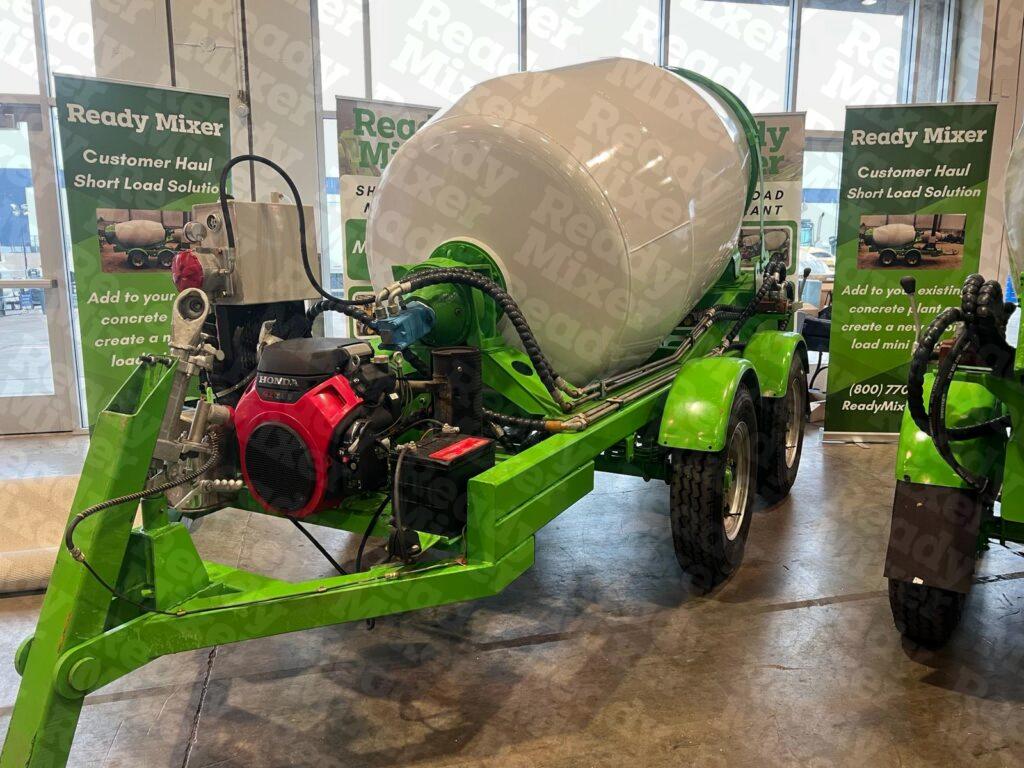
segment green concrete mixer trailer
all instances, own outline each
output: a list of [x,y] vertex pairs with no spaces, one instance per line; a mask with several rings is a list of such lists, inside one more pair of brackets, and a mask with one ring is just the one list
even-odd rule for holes
[[[664,481],[676,555],[698,589],[712,589],[740,566],[756,493],[774,501],[788,494],[799,466],[807,405],[805,346],[790,326],[795,291],[780,263],[765,256],[755,271],[738,270],[736,244],[742,216],[760,181],[755,120],[731,93],[695,73],[614,59],[547,72],[514,74],[481,84],[418,131],[395,155],[379,183],[368,220],[368,257],[375,291],[365,299],[340,301],[322,288],[314,270],[313,214],[281,167],[254,155],[237,156],[222,171],[221,190],[236,162],[263,162],[283,175],[295,204],[228,201],[194,207],[189,249],[177,256],[170,348],[145,356],[98,419],[37,628],[15,654],[22,680],[0,764],[5,768],[64,764],[85,696],[158,657],[176,652],[495,595],[532,566],[536,531],[592,490],[596,470]],[[185,522],[228,506],[351,533],[361,537],[357,556],[334,576],[294,583],[199,558]],[[341,312],[376,332],[369,338],[324,338],[311,334],[323,312]],[[387,543],[388,560],[367,566],[364,549],[371,538]],[[201,398],[186,397],[198,382]]]
[[165,269],[169,269],[180,246],[180,242],[176,237],[175,230],[155,221],[140,219],[107,225],[104,229],[102,237],[108,243],[113,246],[116,253],[123,253],[127,264],[136,269],[143,269],[154,263]]
[[899,263],[909,267],[916,267],[921,264],[923,256],[941,257],[944,253],[937,245],[938,237],[933,233],[919,234],[912,224],[892,223],[868,229],[861,238],[868,247],[869,252],[878,254],[878,263],[885,267],[890,267]]
[[[1000,282],[974,274],[966,277],[958,305],[942,310],[918,336],[909,370],[907,403],[900,434],[891,528],[885,566],[894,623],[903,636],[926,647],[944,645],[959,624],[966,599],[974,584],[977,563],[992,541],[1024,544],[1024,349],[1019,331],[1015,344],[1008,343],[1007,332],[1016,305],[1005,302]],[[1024,264],[1024,132],[1016,140],[1006,174],[1005,219],[1010,256],[1010,275],[1019,293]],[[902,281],[916,318],[915,280],[905,276]]]

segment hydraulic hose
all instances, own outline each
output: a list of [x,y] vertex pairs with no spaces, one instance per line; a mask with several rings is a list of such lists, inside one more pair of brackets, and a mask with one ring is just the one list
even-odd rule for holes
[[948,328],[963,318],[962,310],[957,307],[951,307],[944,310],[936,316],[923,333],[912,356],[909,370],[907,395],[908,409],[916,427],[931,436],[931,429],[927,411],[924,404],[924,377],[936,346]]
[[338,312],[354,319],[373,330],[378,330],[374,318],[357,306],[340,302],[336,299],[321,299],[310,306],[306,313],[306,317],[310,325],[320,315],[327,311],[333,311]]
[[91,506],[75,515],[66,527],[64,539],[65,545],[72,557],[80,562],[87,565],[82,552],[74,543],[74,531],[81,522],[99,512],[109,508],[159,495],[178,486],[193,481],[212,468],[220,458],[221,449],[219,432],[213,431],[211,435],[211,452],[206,462],[198,468],[187,473],[178,479],[166,482],[156,486],[136,492],[107,500]]
[[[720,354],[730,347],[732,341],[737,338],[742,329],[747,322],[756,312],[759,304],[769,291],[784,281],[784,262],[780,259],[772,259],[764,268],[762,284],[747,305],[743,307],[738,307],[731,305],[725,305],[725,313],[739,312],[732,326],[727,330],[718,346],[713,350],[713,354]],[[781,278],[779,272],[782,271]]]
[[463,268],[436,268],[412,272],[402,283],[406,291],[410,291],[436,284],[448,283],[464,285],[480,290],[491,297],[503,312],[515,329],[521,340],[524,348],[542,382],[554,400],[564,412],[570,412],[574,407],[559,384],[560,377],[553,369],[543,352],[526,319],[515,300],[497,283],[489,278],[475,271]]
[[228,199],[226,188],[228,175],[233,167],[242,162],[259,162],[271,168],[282,178],[288,187],[298,214],[298,226],[300,251],[306,276],[313,288],[331,304],[330,308],[367,305],[373,303],[373,296],[357,300],[345,300],[336,298],[324,289],[312,270],[306,244],[306,225],[301,197],[296,185],[284,169],[272,160],[256,154],[243,154],[231,158],[221,170],[218,189],[221,212],[228,246],[234,250],[235,242],[232,222],[228,209]]
[[[939,365],[930,397],[928,422],[933,443],[938,453],[962,480],[983,492],[988,483],[988,478],[972,471],[963,465],[956,459],[951,446],[951,432],[946,428],[945,419],[946,406],[951,382],[961,358],[972,344],[973,340],[969,332],[965,331],[958,335],[951,350]],[[988,426],[992,422],[986,422],[975,427]]]
[[[939,402],[944,405],[957,365],[970,346],[980,347],[979,331],[983,330],[999,354],[1005,352],[998,343],[1005,348],[1005,340],[1001,335],[1004,331],[1005,322],[1000,323],[999,311],[1003,309],[1001,288],[993,281],[986,282],[982,276],[973,273],[965,281],[961,296],[961,307],[949,307],[934,318],[922,335],[912,356],[908,378],[907,402],[910,414],[917,428],[935,439],[934,426],[935,422],[924,405],[924,379],[930,361],[941,338],[951,326],[958,322],[964,323],[954,345],[961,344],[951,367],[940,366],[934,381],[930,407]],[[1010,426],[1010,416],[1002,416],[972,425],[950,428],[945,426],[945,407],[934,417],[941,420],[942,439],[955,442],[997,434]],[[990,340],[995,335],[999,340]],[[952,351],[946,360],[953,356]],[[960,344],[961,337],[966,339]]]

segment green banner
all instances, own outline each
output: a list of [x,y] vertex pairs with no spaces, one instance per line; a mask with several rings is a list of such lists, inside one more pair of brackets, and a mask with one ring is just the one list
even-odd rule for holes
[[922,324],[928,324],[941,309],[958,303],[963,278],[978,270],[996,106],[989,103],[849,108],[846,114],[825,423],[826,437],[898,432],[905,403],[908,366],[916,331],[909,302],[900,285],[901,277],[915,277]]
[[745,213],[739,240],[739,248],[742,267],[752,269],[764,248],[772,255],[785,258],[788,273],[795,272],[803,183],[803,158],[805,139],[805,113],[774,113],[755,116],[761,145],[761,182],[748,209]]
[[95,79],[56,75],[55,80],[58,118],[79,319],[89,425],[118,389],[140,354],[166,352],[170,307],[175,293],[169,273],[173,256],[184,246],[181,231],[194,204],[215,201],[220,170],[230,157],[228,98]]
[[[371,290],[365,250],[366,223],[370,204],[378,179],[391,158],[404,142],[436,112],[437,108],[380,101],[337,97],[337,119],[339,166],[339,190],[344,258],[343,275],[346,295],[359,297]],[[360,335],[362,330],[349,318],[349,334]]]

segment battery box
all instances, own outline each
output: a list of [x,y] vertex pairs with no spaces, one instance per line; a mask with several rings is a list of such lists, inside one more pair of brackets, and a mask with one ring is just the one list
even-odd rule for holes
[[470,478],[494,466],[495,462],[495,446],[491,439],[455,434],[442,435],[429,439],[406,451],[401,461],[400,474],[396,479],[398,490],[398,512],[404,528],[451,537],[461,534],[466,524],[468,484]]

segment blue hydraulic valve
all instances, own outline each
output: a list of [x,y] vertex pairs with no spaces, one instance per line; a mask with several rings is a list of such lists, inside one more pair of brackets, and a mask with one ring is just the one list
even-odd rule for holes
[[376,327],[381,339],[381,348],[388,350],[404,350],[424,337],[433,329],[435,318],[434,310],[424,303],[417,301],[411,301],[397,314],[375,320]]

